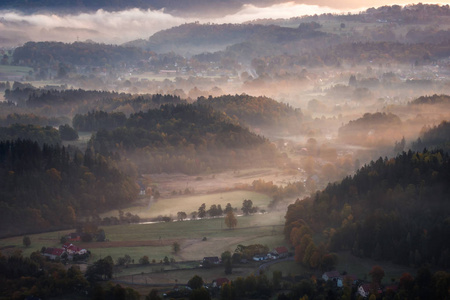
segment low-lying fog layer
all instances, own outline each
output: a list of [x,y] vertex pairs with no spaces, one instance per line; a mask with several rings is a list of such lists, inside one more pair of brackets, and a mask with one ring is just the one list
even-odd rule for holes
[[52,41],[73,42],[78,40],[83,41],[88,39],[104,43],[119,44],[141,38],[146,39],[153,34],[158,31],[186,23],[197,21],[204,23],[210,22],[217,23],[238,23],[263,18],[289,18],[304,15],[341,12],[339,10],[315,5],[306,5],[289,2],[262,8],[251,5],[244,5],[242,9],[236,13],[219,18],[211,18],[200,14],[198,17],[184,18],[171,15],[162,10],[147,10],[133,9],[115,12],[100,10],[94,13],[81,13],[76,15],[41,13],[27,15],[11,11],[0,11],[0,46],[14,46],[29,41]]

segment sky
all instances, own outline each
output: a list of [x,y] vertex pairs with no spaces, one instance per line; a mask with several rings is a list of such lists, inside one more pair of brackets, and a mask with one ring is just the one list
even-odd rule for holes
[[[133,9],[115,12],[110,12],[99,10],[95,12],[72,15],[68,14],[62,15],[43,13],[38,13],[27,15],[11,11],[0,11],[0,47],[15,46],[30,40],[35,41],[56,41],[69,42],[91,40],[98,42],[110,44],[119,44],[138,39],[147,39],[158,31],[187,23],[198,21],[202,23],[236,23],[265,18],[286,18],[325,13],[335,13],[358,12],[370,7],[397,4],[402,5],[410,3],[404,0],[397,1],[381,0],[360,1],[352,0],[335,1],[325,0],[296,0],[291,2],[287,2],[266,7],[257,7],[249,4],[245,5],[238,11],[232,14],[214,18],[201,15],[193,17],[183,17],[172,15],[162,10],[145,10]],[[450,1],[431,2],[441,4],[448,4]]]

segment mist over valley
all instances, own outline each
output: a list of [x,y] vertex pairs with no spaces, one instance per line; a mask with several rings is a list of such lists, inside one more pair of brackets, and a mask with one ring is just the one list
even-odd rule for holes
[[0,3],[0,292],[6,299],[45,299],[66,296],[76,299],[159,299],[163,297],[191,299],[448,299],[450,279],[450,202],[450,156],[450,9],[447,3],[372,2],[340,1],[155,1],[33,1],[10,0]]

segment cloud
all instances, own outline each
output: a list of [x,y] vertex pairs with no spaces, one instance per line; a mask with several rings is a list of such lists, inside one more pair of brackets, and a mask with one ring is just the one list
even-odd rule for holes
[[[162,10],[151,10],[131,9],[122,11],[112,12],[101,10],[91,13],[70,14],[38,13],[27,15],[12,11],[0,11],[0,40],[3,46],[12,46],[24,43],[28,41],[52,41],[73,42],[78,40],[83,41],[88,39],[98,42],[112,44],[119,44],[138,39],[146,39],[156,32],[186,23],[197,21],[204,23],[208,22],[219,23],[236,23],[265,18],[288,18],[300,16],[327,13],[337,13],[344,12],[336,8],[335,2],[327,0],[292,0],[292,1],[264,7],[260,7],[250,4],[243,5],[241,9],[235,13],[220,17],[209,17],[199,13],[196,17],[181,17],[172,15]],[[351,0],[337,1],[344,6],[355,7],[354,12],[362,10],[361,5],[370,6],[388,4],[389,0],[357,1]],[[408,0],[400,0],[399,4],[404,3]]]
[[[100,10],[94,13],[84,13],[76,15],[65,15],[37,13],[39,14],[26,15],[16,12],[9,11],[1,13],[0,24],[0,37],[5,36],[9,36],[13,33],[19,31],[25,33],[29,40],[38,41],[53,41],[72,42],[78,40],[82,40],[91,39],[97,42],[120,44],[132,40],[140,38],[147,38],[154,33],[160,30],[183,24],[188,20],[170,15],[160,11],[131,9],[129,10],[114,12],[108,12]],[[21,39],[16,42],[21,43],[26,42]]]

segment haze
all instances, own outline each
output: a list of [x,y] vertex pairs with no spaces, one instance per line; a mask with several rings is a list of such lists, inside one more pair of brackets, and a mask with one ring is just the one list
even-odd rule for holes
[[[133,9],[115,12],[100,10],[93,13],[81,13],[77,15],[49,13],[37,13],[29,15],[14,11],[6,11],[0,12],[0,41],[3,46],[16,46],[29,41],[54,41],[69,42],[91,40],[98,42],[110,44],[119,44],[138,39],[146,39],[158,31],[182,24],[197,21],[201,23],[239,23],[259,19],[270,18],[275,19],[327,13],[357,12],[373,5],[378,5],[390,4],[390,1],[373,1],[369,2],[351,1],[342,1],[338,3],[327,1],[305,1],[301,4],[298,0],[265,7],[260,7],[250,4],[243,5],[240,10],[235,13],[218,17],[209,17],[200,12],[194,14],[190,17],[182,17],[173,12],[169,13],[163,10],[147,10]],[[398,4],[405,4],[407,1],[399,1]]]

